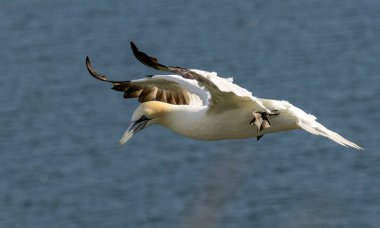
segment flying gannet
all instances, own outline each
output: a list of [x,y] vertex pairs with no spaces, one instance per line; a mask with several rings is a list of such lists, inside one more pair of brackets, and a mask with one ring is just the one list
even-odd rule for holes
[[214,72],[210,72],[194,69],[187,69],[180,67],[173,67],[160,64],[157,59],[140,51],[132,41],[131,46],[134,56],[142,63],[157,70],[173,73],[166,75],[155,75],[140,79],[124,81],[111,81],[104,75],[97,73],[87,57],[86,62],[87,69],[92,76],[99,80],[113,83],[112,89],[124,92],[124,98],[136,98],[141,103],[133,113],[131,124],[120,140],[120,144],[124,144],[128,140],[137,132],[151,125],[156,124],[162,125],[181,135],[195,139],[206,140],[238,139],[256,137],[257,141],[266,134],[296,129],[302,129],[310,133],[326,137],[346,147],[351,147],[357,149],[362,149],[360,146],[346,139],[317,122],[315,117],[294,106],[287,101],[279,100],[264,99],[253,96],[249,91],[233,83],[231,78],[221,78]]

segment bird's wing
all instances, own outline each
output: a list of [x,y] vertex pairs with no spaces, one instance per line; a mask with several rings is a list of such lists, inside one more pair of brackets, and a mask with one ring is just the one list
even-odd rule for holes
[[177,75],[159,75],[149,76],[145,78],[135,80],[123,81],[116,81],[108,80],[106,76],[97,72],[92,65],[88,57],[86,59],[86,65],[89,72],[92,76],[99,80],[109,82],[113,84],[112,89],[119,91],[124,92],[124,98],[138,98],[138,102],[156,101],[160,101],[176,105],[194,105],[198,106],[207,105],[210,96],[208,92],[199,87],[197,81],[191,79],[187,79]]
[[131,43],[131,48],[136,58],[145,65],[158,70],[170,72],[177,74],[186,79],[194,80],[198,82],[198,87],[203,88],[208,91],[210,95],[209,104],[209,111],[221,111],[228,109],[244,107],[248,107],[256,111],[265,111],[270,112],[264,106],[261,101],[252,95],[249,91],[233,83],[231,78],[229,79],[218,77],[216,73],[178,67],[166,66],[158,62],[157,58],[149,56],[145,53],[140,51],[132,41]]

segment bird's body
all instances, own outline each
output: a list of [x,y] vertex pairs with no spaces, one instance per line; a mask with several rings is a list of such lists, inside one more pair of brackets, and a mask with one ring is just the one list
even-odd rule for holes
[[[182,105],[169,105],[172,111],[167,114],[159,124],[167,127],[177,133],[190,138],[201,140],[212,140],[235,139],[257,137],[257,130],[248,124],[252,118],[251,110],[247,109],[232,109],[224,112],[211,114],[207,114],[207,107],[194,107]],[[235,117],[237,118],[231,118],[231,116]]]
[[290,122],[284,121],[279,117],[271,118],[271,128],[265,129],[257,133],[257,129],[249,124],[252,119],[252,111],[248,109],[232,109],[221,113],[207,114],[207,107],[202,107],[192,108],[180,106],[173,106],[173,112],[171,112],[165,120],[162,125],[166,126],[177,133],[190,138],[202,140],[219,140],[230,139],[255,138],[261,135],[288,130],[295,129],[296,125]]
[[135,45],[131,43],[132,49],[137,59],[147,66],[160,70],[170,72],[175,74],[150,76],[146,78],[128,81],[110,81],[103,75],[96,72],[87,57],[87,67],[91,75],[100,80],[110,82],[114,85],[113,89],[124,92],[124,98],[137,98],[142,103],[135,111],[132,117],[132,123],[119,142],[125,143],[134,133],[152,124],[158,124],[167,127],[177,133],[190,138],[202,140],[217,140],[250,138],[255,137],[259,139],[266,134],[296,129],[303,129],[313,134],[324,136],[344,146],[358,149],[362,148],[318,123],[313,115],[308,114],[286,101],[263,99],[252,96],[251,92],[233,83],[231,78],[221,78],[216,73],[192,69],[187,69],[179,67],[168,67],[161,64],[155,59],[138,50]]
[[[173,105],[161,102],[151,101],[142,105],[159,106],[164,106],[169,110],[161,117],[159,121],[153,123],[165,126],[179,134],[191,138],[201,140],[217,140],[232,139],[255,138],[262,135],[272,133],[294,129],[298,128],[294,117],[288,114],[288,110],[284,109],[281,115],[277,115],[270,118],[271,126],[270,128],[266,128],[259,132],[258,133],[257,128],[249,124],[252,119],[252,111],[249,107],[245,108],[235,108],[226,110],[222,112],[208,112],[208,106]],[[276,101],[282,103],[285,101]],[[286,105],[282,105],[281,106],[286,107]]]

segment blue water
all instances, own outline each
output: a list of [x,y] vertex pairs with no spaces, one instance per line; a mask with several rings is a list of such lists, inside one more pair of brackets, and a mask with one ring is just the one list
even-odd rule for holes
[[[0,227],[248,227],[377,227],[380,222],[380,156],[379,152],[380,92],[380,2],[376,0],[357,1],[299,0],[277,1],[172,1],[7,1],[0,2],[0,173]],[[134,101],[126,101],[119,93],[109,89],[110,85],[95,80],[88,75],[84,62],[88,54],[98,70],[117,80],[130,79],[157,72],[147,68],[135,60],[129,48],[132,39],[141,49],[158,57],[163,63],[213,71],[225,76],[234,76],[235,82],[253,91],[255,96],[287,100],[317,116],[322,123],[364,147],[364,152],[347,149],[326,139],[298,131],[264,136],[258,143],[255,139],[231,141],[204,142],[187,139],[157,125],[138,134],[124,146],[118,146],[118,140],[128,125],[131,114],[138,104]]]

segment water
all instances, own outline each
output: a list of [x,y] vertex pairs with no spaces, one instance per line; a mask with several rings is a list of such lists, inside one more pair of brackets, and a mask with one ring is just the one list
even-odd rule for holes
[[[189,1],[35,1],[18,0],[0,2],[0,86],[0,127],[0,227],[376,227],[380,222],[380,165],[378,124],[380,120],[379,102],[380,90],[379,1],[299,1],[293,0],[271,3],[267,1],[211,2],[197,0]],[[318,117],[322,123],[364,147],[364,153],[347,149],[328,140],[299,131],[265,136],[258,143],[255,139],[234,141],[202,142],[184,138],[161,127],[152,127],[138,134],[125,146],[118,146],[118,140],[127,126],[137,102],[123,100],[120,93],[109,90],[110,85],[95,80],[88,75],[84,64],[85,56],[89,55],[97,69],[115,79],[129,79],[156,72],[143,66],[134,59],[128,45],[131,39],[142,49],[160,58],[163,63],[216,71],[221,75],[234,76],[236,82],[253,91],[256,96],[287,100]]]

